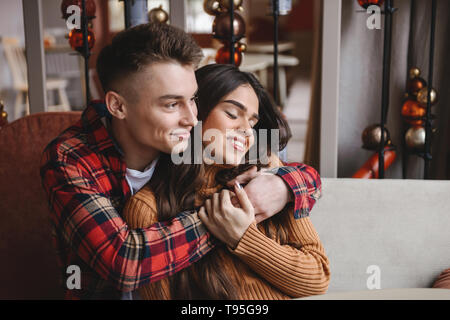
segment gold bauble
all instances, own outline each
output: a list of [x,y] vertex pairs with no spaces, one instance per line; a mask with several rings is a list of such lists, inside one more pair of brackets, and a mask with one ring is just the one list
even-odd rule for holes
[[[363,132],[362,136],[363,148],[371,150],[376,150],[380,147],[381,141],[381,126],[378,124],[374,124],[369,126],[363,131]],[[384,131],[384,137],[385,145],[390,139],[390,135],[388,130],[385,126]]]
[[157,8],[155,8],[153,9],[148,12],[148,18],[150,22],[154,22],[165,23],[169,20],[169,16],[167,12],[162,8],[162,5],[161,5]]
[[0,127],[4,125],[8,122],[7,118],[8,116],[7,112],[4,110],[4,106],[3,101],[0,101]]
[[[422,88],[417,94],[417,100],[421,105],[425,107],[427,106],[428,96],[428,88]],[[431,105],[434,105],[437,101],[437,94],[436,90],[432,88],[431,91],[430,96],[431,94]]]
[[[219,5],[220,3],[221,8],[229,9],[230,5],[230,1],[228,0],[219,0]],[[242,6],[242,0],[233,0],[235,10]]]
[[219,14],[220,12],[220,8],[219,1],[215,0],[204,0],[203,7],[204,11],[208,14],[213,16]]
[[244,43],[238,43],[237,45],[241,52],[246,52],[247,48],[247,45]]
[[413,79],[420,76],[420,69],[419,69],[415,67],[410,69],[409,74],[410,79]]
[[416,126],[409,128],[405,135],[405,142],[409,149],[412,149],[418,151],[423,151],[425,144],[426,132],[424,127],[419,126]]

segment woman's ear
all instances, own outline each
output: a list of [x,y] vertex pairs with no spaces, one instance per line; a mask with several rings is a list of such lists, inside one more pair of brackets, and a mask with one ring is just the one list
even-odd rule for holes
[[121,120],[125,119],[127,115],[127,109],[126,105],[125,100],[121,95],[113,91],[108,91],[105,96],[105,100],[107,108],[111,115]]

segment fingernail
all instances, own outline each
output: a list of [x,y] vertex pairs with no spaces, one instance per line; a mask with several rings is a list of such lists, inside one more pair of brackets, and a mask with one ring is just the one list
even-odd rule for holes
[[235,185],[236,185],[238,189],[242,189],[242,188],[241,184],[237,181],[236,180]]

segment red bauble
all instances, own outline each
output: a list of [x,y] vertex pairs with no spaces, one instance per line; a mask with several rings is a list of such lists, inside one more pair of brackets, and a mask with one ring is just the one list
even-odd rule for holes
[[426,109],[420,106],[420,104],[416,101],[412,100],[408,100],[403,104],[402,108],[401,113],[404,118],[404,120],[408,123],[415,126],[420,126],[423,124],[423,120],[419,119],[413,119],[415,118],[424,117],[426,114]]
[[[222,13],[215,18],[213,24],[213,34],[215,38],[224,39],[229,39],[231,30],[230,27],[230,17],[228,13]],[[243,20],[242,16],[235,12],[234,15],[233,25],[233,29],[234,35],[238,40],[244,36],[246,28],[244,18]]]
[[427,85],[426,81],[422,78],[418,77],[411,79],[408,80],[408,93],[414,96],[417,96],[418,92],[422,89],[426,87]]
[[[61,12],[64,19],[67,19],[73,13],[67,13],[67,8],[72,5],[77,5],[80,9],[80,14],[82,14],[82,0],[63,0],[61,4]],[[87,16],[91,18],[95,16],[96,8],[96,6],[94,0],[86,0],[86,12]]]
[[384,0],[358,0],[359,5],[366,9],[370,6],[373,5],[381,6],[383,4]]
[[[230,62],[230,49],[228,45],[226,45],[221,48],[218,51],[215,59],[217,64],[229,64]],[[235,66],[239,67],[242,61],[242,53],[240,49],[241,48],[235,48],[234,58],[234,62]]]
[[[69,36],[69,42],[72,48],[73,49],[81,53],[83,53],[83,34],[82,30],[78,29],[74,29],[70,31]],[[92,49],[95,43],[95,37],[93,32],[92,29],[88,28],[88,43],[89,49]]]

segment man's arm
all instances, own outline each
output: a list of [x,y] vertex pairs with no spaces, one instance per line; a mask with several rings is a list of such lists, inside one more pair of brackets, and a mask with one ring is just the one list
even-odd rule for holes
[[310,212],[318,199],[321,197],[322,188],[321,187],[321,179],[319,174],[313,167],[299,163],[287,163],[285,166],[274,169],[274,173],[278,176],[282,178],[289,187],[289,192],[293,195],[294,211],[294,215],[295,219],[309,216]]
[[294,217],[299,218],[308,216],[316,201],[321,196],[321,182],[320,177],[316,170],[308,165],[297,163],[284,164],[276,157],[272,157],[271,162],[272,169],[257,172],[255,167],[232,180],[228,184],[230,187],[236,181],[243,184],[246,184],[245,189],[255,209],[255,218],[258,223],[272,216],[277,213],[289,203],[293,203],[294,207]]
[[187,212],[181,213],[169,222],[157,223],[148,228],[142,229],[130,230],[109,199],[94,182],[92,175],[78,159],[71,159],[70,155],[53,153],[47,149],[44,155],[41,173],[43,184],[48,196],[52,218],[60,233],[78,256],[99,274],[98,275],[114,284],[120,291],[132,291],[149,282],[154,282],[177,272],[195,262],[212,249],[214,245],[210,235],[204,227],[196,213]]

